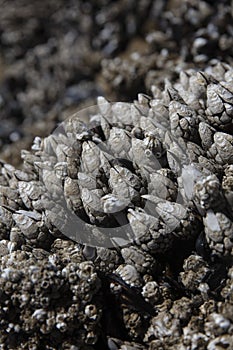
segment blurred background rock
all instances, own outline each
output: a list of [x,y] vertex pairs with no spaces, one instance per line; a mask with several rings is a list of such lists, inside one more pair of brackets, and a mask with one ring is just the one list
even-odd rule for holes
[[56,127],[58,123],[74,112],[96,103],[96,97],[101,94],[111,101],[121,100],[132,101],[139,92],[151,93],[151,86],[155,84],[163,86],[166,77],[174,81],[181,70],[190,67],[201,68],[218,58],[232,64],[233,44],[233,1],[161,0],[118,0],[114,1],[104,0],[81,1],[69,0],[32,1],[26,0],[0,0],[0,157],[12,164],[20,166],[20,149],[29,147],[34,136],[46,136]]

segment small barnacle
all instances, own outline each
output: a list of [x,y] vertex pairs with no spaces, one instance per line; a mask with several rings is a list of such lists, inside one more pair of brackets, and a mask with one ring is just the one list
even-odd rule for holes
[[169,104],[169,113],[171,132],[174,137],[182,137],[187,140],[192,141],[198,141],[198,135],[197,128],[199,121],[195,111],[194,111],[186,105],[176,101],[171,101]]
[[207,151],[210,148],[214,141],[214,135],[216,131],[216,130],[207,123],[205,122],[200,122],[198,127],[199,133],[200,136],[203,149]]
[[124,158],[128,159],[128,153],[131,147],[131,138],[129,133],[125,130],[120,128],[114,127],[113,126],[110,130],[110,134],[107,143],[108,148],[111,152],[113,156],[113,158]]
[[139,178],[128,169],[124,167],[120,167],[119,165],[116,165],[110,169],[109,187],[111,188],[112,192],[112,194],[117,196],[117,197],[125,200],[129,202],[129,203],[138,198],[139,198],[139,191],[141,186],[141,182]]
[[121,249],[121,254],[126,264],[129,264],[134,266],[138,272],[143,274],[147,272],[152,271],[156,268],[156,263],[153,257],[149,254],[134,246],[129,246],[131,247],[126,247]]
[[116,269],[119,264],[121,260],[119,253],[114,249],[109,249],[102,247],[97,247],[96,250],[96,257],[94,261],[94,262],[96,269],[105,272],[111,272],[115,269]]
[[144,250],[150,252],[163,252],[167,250],[171,246],[172,242],[172,236],[167,229],[164,223],[159,221],[156,217],[151,215],[147,213],[142,209],[136,208],[135,210],[131,209],[128,209],[128,219],[134,234],[133,241],[138,245]]
[[169,169],[167,168],[162,168],[151,174],[150,175],[150,180],[148,184],[148,192],[152,195],[171,201],[175,201],[177,197],[178,192],[177,185],[174,173]]
[[214,135],[214,144],[216,148],[217,152],[217,156],[216,154],[215,159],[219,164],[229,164],[233,163],[233,137],[232,135],[220,132],[216,132]]
[[[169,344],[169,342],[172,344],[177,344],[177,342],[181,335],[181,331],[180,322],[176,317],[167,312],[161,312],[160,314],[156,316],[151,319],[149,327],[146,333],[144,338],[144,342],[149,343],[158,340],[156,345],[161,347],[165,342]],[[155,346],[154,349],[156,348]]]
[[214,213],[210,210],[208,210],[206,216],[203,220],[205,228],[206,239],[209,246],[213,254],[219,256],[232,256],[233,252],[233,224],[231,220],[227,216],[220,212]]
[[201,256],[195,255],[191,255],[186,259],[185,259],[183,267],[184,271],[180,273],[180,277],[183,284],[186,288],[192,291],[196,290],[200,283],[205,277],[209,273],[209,269],[208,265]]
[[222,210],[225,205],[223,196],[221,190],[220,183],[216,175],[209,175],[205,177],[200,177],[196,182],[194,186],[194,194],[193,198],[197,206],[199,206],[203,209],[207,210],[211,208],[216,210],[221,208]]
[[82,205],[82,202],[80,196],[80,191],[79,187],[78,180],[73,179],[69,177],[66,177],[64,183],[64,193],[65,199],[67,203],[68,208],[74,211],[75,212],[79,210]]
[[154,281],[148,281],[143,287],[142,291],[142,295],[145,299],[147,301],[154,305],[155,304],[157,304],[161,299],[161,292],[158,283]]
[[17,227],[18,226],[25,236],[25,237],[29,239],[36,238],[37,235],[40,227],[41,214],[40,214],[36,212],[32,212],[21,210],[20,210],[13,214],[13,218],[16,223]]
[[140,287],[141,285],[141,281],[140,276],[137,271],[135,267],[132,265],[126,264],[124,265],[119,265],[115,271],[115,274],[119,275],[125,283],[126,283],[131,287]]
[[38,200],[43,193],[43,187],[42,187],[40,182],[38,181],[19,181],[18,184],[19,193],[22,200],[25,205],[28,209],[33,209],[33,206],[32,201],[34,201]]

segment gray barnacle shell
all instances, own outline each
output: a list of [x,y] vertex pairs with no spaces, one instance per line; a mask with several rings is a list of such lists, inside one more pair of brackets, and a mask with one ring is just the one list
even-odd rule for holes
[[142,291],[142,295],[148,303],[149,302],[153,304],[153,305],[158,303],[161,299],[161,292],[158,283],[154,281],[149,281],[143,286]]
[[225,205],[224,200],[221,189],[220,183],[216,175],[209,175],[205,177],[204,176],[200,177],[196,182],[194,186],[194,196],[193,198],[198,207],[200,206],[203,209],[207,210],[211,208],[216,210],[221,208],[222,210]]
[[151,174],[150,175],[150,180],[148,184],[148,193],[161,198],[164,199],[171,201],[175,201],[177,197],[178,191],[174,173],[169,169],[167,168],[162,168]]
[[29,182],[24,181],[20,181],[19,180],[18,185],[19,194],[25,206],[29,209],[33,209],[33,205],[32,202],[38,200],[44,192],[44,190],[39,181],[27,181]]
[[99,189],[89,190],[86,188],[82,188],[80,194],[81,192],[81,199],[85,210],[90,219],[91,222],[95,222],[96,218],[97,215],[99,219],[104,217],[104,209],[103,207],[101,198],[102,198],[104,194],[103,190]]
[[36,238],[40,227],[41,226],[40,222],[41,218],[41,214],[37,213],[38,212],[20,210],[13,214],[13,218],[17,226],[18,226],[25,236],[25,237],[29,239]]
[[192,141],[197,141],[198,139],[197,126],[199,121],[197,116],[195,112],[191,108],[186,105],[176,101],[171,101],[169,104],[169,113],[171,132],[174,136],[175,137],[182,137],[187,140]]
[[[181,334],[180,328],[180,324],[179,320],[169,313],[164,311],[165,312],[160,312],[158,316],[153,317],[150,322],[149,328],[148,328],[144,338],[144,342],[149,343],[150,343],[152,348],[156,349],[157,345],[159,349],[165,342],[169,344],[169,341],[174,344],[177,344],[177,342]],[[153,344],[153,341],[155,341],[155,344]]]
[[148,273],[154,269],[156,264],[154,258],[149,254],[134,246],[129,246],[131,247],[126,247],[121,249],[121,254],[123,258],[125,263],[128,264],[133,265],[139,273],[143,274]]
[[133,265],[127,264],[122,264],[117,267],[117,269],[113,272],[117,275],[126,283],[131,287],[140,287],[142,283],[140,276],[136,269]]
[[128,219],[134,234],[133,241],[138,245],[144,250],[150,252],[160,252],[165,251],[171,246],[172,242],[172,237],[166,227],[164,223],[159,221],[155,216],[150,215],[140,208],[136,208],[135,210],[131,209],[128,209]]
[[158,216],[160,221],[164,223],[168,232],[172,232],[174,235],[184,239],[190,238],[193,236],[197,235],[200,229],[200,222],[198,218],[189,208],[185,208],[182,204],[174,202],[170,202],[159,198],[152,195],[145,195],[141,197],[148,199],[151,204],[148,205],[150,211],[155,211]]
[[131,147],[131,138],[129,133],[125,130],[120,128],[114,127],[113,126],[110,130],[110,134],[108,139],[107,142],[108,149],[110,149],[112,154],[114,158],[128,158],[128,153]]
[[215,158],[218,163],[222,164],[226,164],[226,163],[230,164],[233,163],[233,137],[232,135],[220,132],[216,132],[214,135],[214,146],[215,144],[217,150],[217,154]]
[[200,136],[203,149],[206,151],[210,148],[214,141],[214,133],[217,131],[207,123],[205,122],[200,122],[199,125],[199,134]]
[[95,266],[97,270],[99,270],[103,272],[111,272],[116,269],[118,265],[119,265],[121,260],[120,255],[115,249],[110,249],[102,247],[97,247],[96,250],[96,257],[94,261]]
[[159,126],[159,128],[167,128],[169,125],[169,113],[168,108],[161,99],[154,99],[150,101],[150,104],[151,108],[149,114],[152,120],[155,124],[157,126]]
[[82,202],[80,196],[80,191],[78,183],[78,180],[73,179],[69,177],[66,177],[64,183],[64,194],[67,205],[67,207],[75,212],[79,210],[82,205]]
[[207,88],[207,108],[206,113],[208,119],[212,126],[217,126],[222,129],[231,124],[232,124],[233,108],[233,93],[222,85],[221,83],[217,84],[209,84]]
[[112,194],[122,199],[124,199],[130,202],[138,198],[139,196],[139,191],[141,186],[141,182],[139,178],[128,169],[124,167],[118,166],[120,165],[116,165],[110,169],[109,186],[112,190]]
[[185,260],[183,266],[183,272],[180,272],[180,276],[181,280],[185,287],[192,291],[195,291],[198,287],[200,282],[202,282],[209,272],[210,270],[207,263],[205,261],[201,256],[197,255],[191,255],[186,259]]
[[203,220],[205,228],[205,233],[207,242],[213,254],[219,256],[233,256],[233,224],[231,220],[227,216],[220,212],[214,213],[210,210],[208,210],[206,216]]

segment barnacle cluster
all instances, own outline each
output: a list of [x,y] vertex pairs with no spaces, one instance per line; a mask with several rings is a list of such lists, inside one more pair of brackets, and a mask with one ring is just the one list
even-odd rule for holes
[[[22,165],[20,169],[0,159],[0,349],[63,350],[112,350],[233,349],[233,75],[232,4],[228,1],[149,1],[120,1],[67,1],[66,9],[62,7],[62,0],[28,6],[27,0],[19,0],[19,13],[0,0],[3,10],[0,14],[0,40],[11,66],[0,85],[0,117],[9,132],[15,129],[7,121],[10,114],[25,121],[18,129],[26,135],[31,133],[30,122],[35,121],[35,137],[30,150],[21,151]],[[97,105],[66,117],[75,104],[101,94],[106,96],[97,98]],[[37,136],[45,126],[40,124],[47,117],[49,127],[64,119],[49,137]],[[49,15],[48,31],[43,34],[44,10]],[[119,55],[129,43],[141,47],[134,53],[128,46],[124,55]],[[19,22],[24,17],[31,17],[30,21]],[[112,99],[123,101],[111,103]]]
[[111,103],[102,97],[98,97],[98,111],[89,111],[88,122],[83,122],[76,114],[60,125],[56,131],[45,139],[35,138],[31,151],[22,151],[23,167],[20,171],[5,163],[1,163],[1,314],[1,341],[7,348],[54,348],[97,348],[102,341],[109,349],[173,349],[175,345],[185,349],[213,349],[218,345],[230,349],[233,335],[232,300],[232,260],[233,256],[232,187],[233,142],[232,129],[233,103],[233,69],[226,63],[218,62],[204,71],[185,70],[174,84],[167,80],[163,89],[153,87],[153,97],[142,94],[132,103]]

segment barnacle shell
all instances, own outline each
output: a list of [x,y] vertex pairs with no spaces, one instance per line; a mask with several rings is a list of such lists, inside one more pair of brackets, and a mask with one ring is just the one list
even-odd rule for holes
[[211,250],[213,254],[225,256],[231,255],[232,257],[233,251],[233,235],[232,237],[233,231],[232,232],[233,223],[227,216],[220,212],[218,212],[215,214],[209,210],[206,216],[203,221],[204,221],[206,237],[208,243]]
[[136,269],[133,265],[127,264],[125,265],[119,265],[117,269],[115,270],[115,274],[119,275],[129,286],[137,286],[137,287],[141,285],[141,282],[140,277]]

